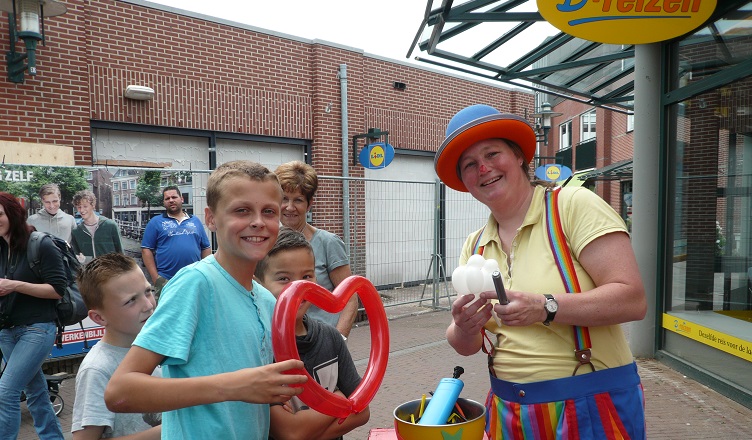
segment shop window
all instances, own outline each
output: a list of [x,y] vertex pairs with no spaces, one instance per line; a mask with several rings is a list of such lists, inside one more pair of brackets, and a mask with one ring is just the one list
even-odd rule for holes
[[633,188],[632,181],[622,181],[621,184],[621,215],[625,222],[630,233],[631,233],[632,217],[632,200]]
[[596,112],[597,111],[593,110],[580,116],[580,122],[581,131],[580,138],[580,142],[583,142],[587,140],[592,139],[596,137]]
[[[749,353],[727,349],[750,344],[752,316],[752,133],[746,124],[752,80],[745,78],[705,92],[671,106],[669,114],[673,115],[669,123],[672,176],[668,195],[671,225],[666,229],[671,269],[667,272],[669,292],[665,302],[664,332],[665,338],[663,349],[671,353],[681,353],[682,358],[715,373],[736,384],[749,383],[749,376],[736,372],[741,364],[747,366]],[[692,339],[694,329],[704,327],[699,334],[707,336]]]
[[563,150],[572,147],[572,122],[571,120],[559,125],[559,150]]

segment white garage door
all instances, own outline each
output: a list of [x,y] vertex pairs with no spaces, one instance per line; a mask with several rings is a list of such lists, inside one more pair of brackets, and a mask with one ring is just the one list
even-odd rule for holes
[[268,168],[273,172],[280,164],[295,160],[304,161],[305,157],[303,146],[299,145],[282,144],[223,139],[217,139],[216,143],[217,151],[217,165],[234,160],[250,160],[262,164]]
[[[423,156],[396,155],[392,163],[384,169],[372,170],[367,169],[364,176],[369,179],[378,179],[378,181],[365,181],[366,205],[365,214],[366,220],[366,275],[376,286],[401,285],[424,280],[430,264],[433,250],[433,212],[435,187],[433,183],[434,177],[431,158]],[[410,181],[416,183],[404,183]]]
[[[366,268],[368,278],[377,285],[393,285],[425,280],[434,250],[435,182],[436,177],[433,166],[433,156],[398,155],[387,168],[378,170],[366,170],[365,177],[379,182],[366,181]],[[449,274],[456,267],[462,244],[469,233],[484,224],[488,215],[488,210],[468,194],[457,192],[447,188],[445,204],[446,261],[442,262]]]
[[[161,163],[170,164],[171,168],[179,170],[193,170],[192,189],[192,200],[194,213],[205,224],[204,215],[206,188],[209,172],[209,139],[205,137],[160,134],[104,129],[92,129],[93,158],[96,163],[106,163],[106,161],[123,161]],[[243,159],[257,162],[267,166],[272,172],[279,164],[293,160],[304,160],[304,147],[300,145],[221,139],[216,140],[216,156],[218,165],[227,161]]]

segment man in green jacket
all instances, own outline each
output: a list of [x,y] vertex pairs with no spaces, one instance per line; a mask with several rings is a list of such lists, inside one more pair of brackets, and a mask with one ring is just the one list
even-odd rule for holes
[[71,245],[78,258],[83,264],[98,256],[113,252],[124,253],[118,226],[114,221],[103,216],[97,215],[95,211],[96,199],[95,195],[89,190],[76,192],[73,199],[73,204],[81,215],[82,221],[73,232]]

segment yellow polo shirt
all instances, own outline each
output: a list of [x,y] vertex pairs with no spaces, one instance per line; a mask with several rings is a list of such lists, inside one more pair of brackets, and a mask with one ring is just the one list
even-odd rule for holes
[[[478,234],[483,230],[479,245],[484,247],[483,256],[487,259],[492,258],[498,261],[506,289],[525,292],[558,294],[565,292],[548,240],[544,198],[545,188],[536,185],[531,205],[514,239],[509,257],[502,251],[497,222],[491,214],[485,228],[474,232],[465,241],[459,263],[464,265],[473,253]],[[554,321],[548,326],[538,323],[523,327],[499,325],[491,318],[485,328],[497,336],[494,366],[498,378],[511,382],[526,383],[571,376],[577,362],[574,355],[575,345],[572,326],[558,324]],[[572,253],[581,289],[587,291],[595,287],[593,281],[577,260],[580,253],[591,241],[610,232],[627,232],[624,222],[615,211],[596,194],[585,188],[565,188],[560,189],[559,209],[563,227]],[[634,361],[620,325],[589,327],[592,344],[592,362],[597,370],[622,366]],[[587,365],[578,369],[578,374],[592,371]],[[618,264],[619,256],[614,255],[614,264]]]

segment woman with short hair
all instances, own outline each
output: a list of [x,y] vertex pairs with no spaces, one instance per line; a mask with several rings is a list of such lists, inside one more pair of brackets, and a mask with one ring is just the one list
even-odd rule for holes
[[[309,210],[318,187],[318,177],[313,167],[300,161],[293,161],[280,165],[275,171],[284,192],[280,220],[283,225],[302,233],[311,244],[315,257],[315,270],[317,283],[331,292],[346,278],[352,275],[348,253],[344,243],[337,235],[314,227],[306,222],[306,215]],[[353,295],[343,310],[337,314],[328,313],[314,305],[309,308],[308,315],[336,327],[344,337],[348,336],[357,314],[358,306],[357,296]]]

